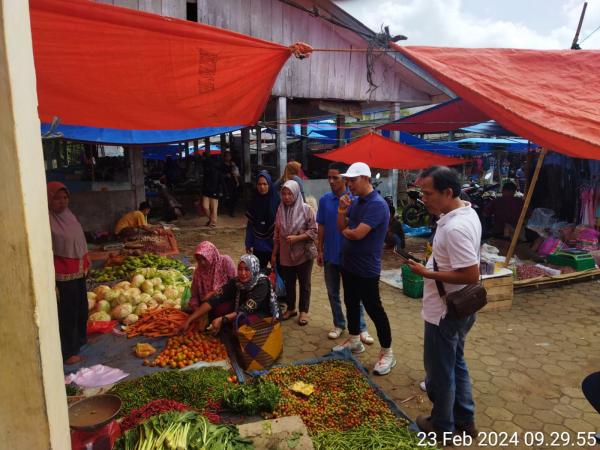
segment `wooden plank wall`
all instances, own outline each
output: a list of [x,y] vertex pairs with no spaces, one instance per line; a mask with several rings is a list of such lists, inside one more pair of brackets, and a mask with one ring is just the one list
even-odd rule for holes
[[94,0],[100,3],[112,4],[116,6],[120,6],[158,14],[169,17],[173,17],[182,19],[186,19],[186,0]]

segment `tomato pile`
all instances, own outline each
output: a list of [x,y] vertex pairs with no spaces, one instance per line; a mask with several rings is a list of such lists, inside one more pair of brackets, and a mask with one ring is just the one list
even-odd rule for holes
[[[360,371],[349,361],[328,361],[319,364],[292,366],[272,369],[264,378],[275,383],[281,389],[281,398],[274,411],[274,417],[300,415],[311,433],[326,431],[345,431],[364,424],[385,423],[398,420],[386,404],[377,394]],[[290,388],[297,380],[314,385],[315,391],[308,397],[293,392]]]
[[200,361],[205,361],[209,362],[223,360],[227,359],[227,352],[225,347],[217,338],[196,332],[180,336],[170,337],[165,348],[155,360],[151,362],[147,360],[143,361],[145,365],[175,368],[182,368]]

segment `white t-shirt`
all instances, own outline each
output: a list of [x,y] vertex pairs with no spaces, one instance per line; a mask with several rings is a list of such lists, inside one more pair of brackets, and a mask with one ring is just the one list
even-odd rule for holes
[[[433,242],[432,256],[428,261],[426,267],[433,272],[433,259],[435,258],[440,272],[451,271],[479,264],[479,252],[481,237],[481,224],[475,211],[468,202],[464,202],[466,206],[454,210],[447,214],[441,216],[437,223],[437,230]],[[440,298],[435,281],[431,279],[424,278],[424,291],[421,316],[425,321],[438,326],[440,321],[446,314],[447,310],[444,300]],[[466,286],[444,283],[446,293],[456,292]]]

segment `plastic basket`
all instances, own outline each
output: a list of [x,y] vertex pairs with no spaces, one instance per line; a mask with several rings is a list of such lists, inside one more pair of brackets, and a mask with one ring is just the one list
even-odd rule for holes
[[423,294],[423,289],[424,281],[422,276],[413,273],[408,265],[402,265],[402,273],[403,291],[405,295],[411,298],[422,298]]

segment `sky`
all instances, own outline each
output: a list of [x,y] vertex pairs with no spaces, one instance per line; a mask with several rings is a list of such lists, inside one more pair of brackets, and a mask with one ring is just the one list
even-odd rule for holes
[[[383,25],[389,25],[391,35],[402,34],[409,38],[401,45],[425,45],[455,47],[499,47],[545,49],[568,49],[571,45],[582,8],[583,0],[337,0],[337,4],[375,31],[380,31]],[[600,29],[582,43],[582,40],[600,26],[600,0],[588,0],[587,10],[579,41],[582,49],[600,49]]]

